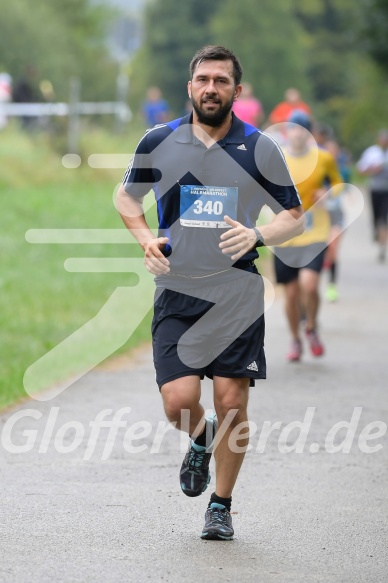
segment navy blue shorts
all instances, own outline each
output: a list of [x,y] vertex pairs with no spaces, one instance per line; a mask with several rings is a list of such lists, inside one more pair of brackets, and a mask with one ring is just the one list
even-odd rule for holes
[[298,278],[300,269],[309,269],[314,271],[320,273],[323,267],[324,260],[327,244],[325,243],[317,243],[301,247],[275,247],[274,263],[276,279],[277,283],[282,284],[286,284]]
[[372,190],[371,193],[372,208],[373,214],[373,220],[375,227],[382,225],[383,226],[387,226],[388,222],[388,191],[378,191]]
[[255,385],[254,379],[266,379],[266,363],[264,349],[264,287],[262,277],[257,273],[248,273],[239,269],[241,275],[231,281],[223,282],[216,285],[193,284],[185,288],[183,293],[181,289],[157,288],[155,295],[154,314],[152,325],[153,353],[157,385],[161,388],[164,384],[181,377],[192,375],[203,377],[250,378],[250,387]]

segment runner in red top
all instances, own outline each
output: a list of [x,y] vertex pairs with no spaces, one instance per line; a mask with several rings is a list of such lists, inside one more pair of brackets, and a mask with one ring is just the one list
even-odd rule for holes
[[301,100],[301,96],[299,91],[294,88],[288,88],[285,93],[285,100],[277,105],[272,111],[269,116],[269,121],[273,124],[284,122],[288,121],[291,114],[294,110],[301,110],[307,114],[311,114],[311,109],[305,102]]

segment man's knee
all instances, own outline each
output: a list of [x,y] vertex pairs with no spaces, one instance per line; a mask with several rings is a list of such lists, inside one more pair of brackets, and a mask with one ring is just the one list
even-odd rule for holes
[[248,391],[249,379],[237,379],[227,390],[221,391],[215,394],[215,406],[218,418],[223,419],[231,412],[235,413],[231,421],[232,426],[237,425],[241,420],[241,416],[245,419],[248,399]]
[[314,296],[317,294],[318,290],[318,281],[316,280],[308,280],[304,283],[303,288],[304,292],[307,296],[312,295],[310,296]]
[[316,271],[306,269],[302,271],[301,278],[301,286],[305,294],[309,294],[313,295],[317,293],[319,285],[319,273],[315,272]]
[[285,294],[288,302],[296,302],[299,298],[299,286],[298,279],[294,279],[285,285]]
[[185,377],[167,383],[162,386],[161,391],[165,413],[169,421],[174,422],[180,422],[182,415],[182,411],[186,410],[190,411],[194,404],[198,404],[200,395],[199,382],[192,382]]

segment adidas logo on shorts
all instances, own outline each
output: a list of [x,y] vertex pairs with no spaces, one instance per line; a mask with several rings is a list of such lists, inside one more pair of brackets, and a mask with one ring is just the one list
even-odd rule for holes
[[254,361],[249,365],[247,366],[247,370],[249,370],[253,371],[258,372],[258,367],[256,361]]

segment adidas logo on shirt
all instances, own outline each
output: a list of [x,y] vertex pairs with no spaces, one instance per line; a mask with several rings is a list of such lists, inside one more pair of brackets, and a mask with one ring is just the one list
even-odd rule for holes
[[247,149],[244,144],[241,144],[241,145],[237,147],[237,149],[245,151],[247,151]]
[[251,370],[257,372],[258,372],[258,367],[256,361],[253,361],[249,366],[248,364],[247,370]]

